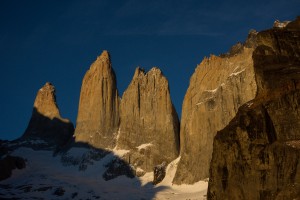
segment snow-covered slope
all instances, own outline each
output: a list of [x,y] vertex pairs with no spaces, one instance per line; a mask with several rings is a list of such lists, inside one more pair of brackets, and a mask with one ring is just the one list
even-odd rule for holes
[[96,151],[81,147],[77,147],[73,148],[66,153],[53,156],[53,152],[49,150],[36,150],[26,147],[20,147],[9,154],[15,156],[20,156],[27,160],[26,168],[22,170],[14,170],[13,174],[10,178],[0,182],[0,198],[31,199],[114,199],[123,200],[128,199],[132,200],[137,199],[205,199],[207,186],[207,182],[199,182],[193,185],[184,185],[178,186],[171,183],[174,176],[179,158],[173,161],[167,168],[167,174],[164,180],[156,186],[152,185],[153,173],[148,173],[141,177],[137,178],[129,178],[123,175],[108,181],[104,180],[103,175],[107,170],[108,164],[122,156],[126,152],[121,150],[98,154]]

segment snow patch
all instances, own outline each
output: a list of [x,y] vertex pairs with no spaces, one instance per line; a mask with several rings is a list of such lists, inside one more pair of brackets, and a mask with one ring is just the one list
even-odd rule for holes
[[253,102],[249,102],[248,104],[247,102],[247,106],[250,108],[253,104]]
[[[154,189],[159,188],[164,188],[159,190],[160,191],[155,194],[155,199],[161,200],[164,199],[184,200],[188,199],[199,200],[205,200],[208,186],[208,181],[206,180],[197,182],[191,185],[185,185],[187,184],[180,185],[176,185],[172,183],[176,173],[177,167],[181,157],[178,157],[178,158],[171,162],[167,167],[166,171],[166,175],[162,182],[161,182],[154,187]],[[144,175],[145,176],[140,177],[140,180],[142,184],[142,186],[146,186],[148,183],[153,181],[153,172],[149,172]]]
[[146,143],[141,145],[137,147],[136,147],[139,151],[143,149],[149,148],[150,147],[154,145],[151,143]]
[[120,158],[124,156],[125,155],[131,151],[129,150],[127,150],[114,148],[112,152],[113,152],[114,155],[120,157]]
[[28,140],[23,140],[18,142],[14,142],[7,144],[8,147],[18,145],[42,145],[47,144],[47,142],[43,140],[39,139],[32,139]]
[[[128,150],[116,150],[99,160],[94,160],[85,171],[79,171],[77,166],[64,166],[61,160],[61,155],[53,156],[53,151],[39,150],[34,150],[30,148],[19,148],[12,153],[12,155],[22,157],[27,159],[26,168],[22,170],[14,170],[12,177],[8,179],[1,181],[0,190],[0,198],[42,199],[114,199],[123,200],[130,199],[134,200],[147,199],[154,199],[159,200],[168,199],[181,200],[186,199],[201,200],[205,198],[207,187],[207,182],[201,181],[192,185],[173,185],[172,181],[175,175],[180,157],[169,164],[166,170],[166,176],[164,180],[156,186],[152,185],[153,177],[153,172],[150,172],[139,178],[128,179],[124,175],[106,182],[101,176],[106,170],[105,165],[118,155],[122,155]],[[80,157],[88,152],[89,149],[76,147],[71,149],[67,152],[69,156]],[[149,144],[144,144],[139,147],[144,148],[150,146]]]
[[237,76],[245,71],[245,69],[243,69],[237,72],[233,72],[232,75],[231,73],[229,77]]
[[200,102],[196,104],[198,106],[204,103],[205,102]]
[[291,21],[286,21],[280,22],[279,20],[275,20],[274,24],[273,25],[274,28],[285,28],[290,22]]

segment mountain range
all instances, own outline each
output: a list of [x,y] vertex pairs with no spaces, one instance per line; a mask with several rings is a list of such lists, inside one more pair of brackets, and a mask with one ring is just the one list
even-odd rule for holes
[[167,79],[157,66],[147,72],[138,66],[135,71],[132,80],[122,96],[119,95],[111,59],[108,51],[103,51],[89,68],[82,81],[76,127],[67,119],[60,116],[54,86],[48,82],[37,92],[30,121],[24,133],[18,140],[0,142],[0,197],[4,199],[174,199],[294,199],[300,198],[300,118],[299,110],[300,98],[300,17],[291,22],[283,22],[275,21],[273,28],[259,32],[251,29],[245,42],[234,45],[229,52],[218,56],[212,55],[201,62],[196,68],[191,78],[182,106],[182,115],[180,120],[173,104]]

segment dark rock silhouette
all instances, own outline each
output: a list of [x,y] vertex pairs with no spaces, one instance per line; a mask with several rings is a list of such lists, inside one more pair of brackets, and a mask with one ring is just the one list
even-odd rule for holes
[[24,159],[20,157],[14,156],[9,156],[9,155],[4,158],[0,160],[0,181],[8,178],[12,175],[12,171],[15,169],[22,169],[26,167],[26,164]]
[[166,172],[167,163],[165,162],[162,163],[162,164],[155,166],[153,171],[154,175],[153,184],[155,185],[159,183],[165,178]]
[[129,178],[134,178],[136,173],[132,166],[125,161],[120,158],[116,157],[108,163],[105,167],[107,167],[107,169],[103,175],[103,178],[107,181],[118,177],[124,175]]

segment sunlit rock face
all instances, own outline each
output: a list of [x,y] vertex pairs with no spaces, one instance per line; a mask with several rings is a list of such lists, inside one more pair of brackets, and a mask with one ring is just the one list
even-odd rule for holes
[[117,147],[119,149],[123,149],[130,150],[126,157],[127,161],[136,167],[139,167],[146,171],[152,171],[153,167],[164,162],[168,163],[176,158],[179,152],[179,122],[177,114],[171,100],[168,82],[166,78],[158,68],[154,67],[149,72],[145,73],[143,69],[137,68],[130,84],[123,94],[120,109],[120,126]]
[[32,138],[32,137],[44,139],[45,140],[54,142],[59,145],[65,144],[71,137],[74,131],[73,124],[67,119],[61,118],[59,110],[56,101],[55,87],[51,83],[47,82],[38,92],[35,100],[32,115],[28,126],[25,132],[21,138]]
[[104,149],[109,148],[113,148],[115,145],[117,132],[119,124],[119,98],[116,83],[116,79],[114,71],[113,71],[109,53],[107,51],[103,51],[103,53],[99,56],[86,73],[82,82],[78,112],[75,133],[75,141],[78,142],[87,143],[95,147]]
[[208,194],[208,199],[296,199],[300,197],[300,119],[299,111],[300,91],[300,17],[295,21],[291,22],[284,27],[276,27],[272,29],[260,32],[257,36],[257,46],[253,53],[253,58],[254,68],[258,89],[258,93],[254,100],[248,102],[242,106],[234,119],[222,130],[217,133],[214,141],[213,154],[210,169],[210,176]]
[[75,143],[85,143],[99,149],[112,149],[114,148],[128,151],[123,158],[123,159],[142,174],[147,171],[152,171],[155,166],[164,162],[168,163],[175,159],[179,153],[179,122],[177,114],[171,100],[168,82],[166,78],[159,69],[155,67],[146,74],[142,69],[137,68],[130,84],[124,93],[121,101],[118,95],[115,75],[111,65],[110,57],[107,51],[104,51],[91,66],[84,78],[82,84],[76,130],[74,135]]
[[180,133],[181,155],[181,159],[179,163],[177,172],[173,182],[177,184],[183,184],[181,183],[191,184],[209,176],[209,167],[211,159],[213,147],[213,139],[218,131],[224,128],[235,115],[239,107],[255,97],[257,90],[253,65],[253,54],[255,43],[256,31],[251,31],[247,40],[244,45],[240,43],[232,47],[231,51],[226,55],[218,56],[211,55],[209,58],[205,58],[197,67],[190,80],[190,84],[183,101]]

